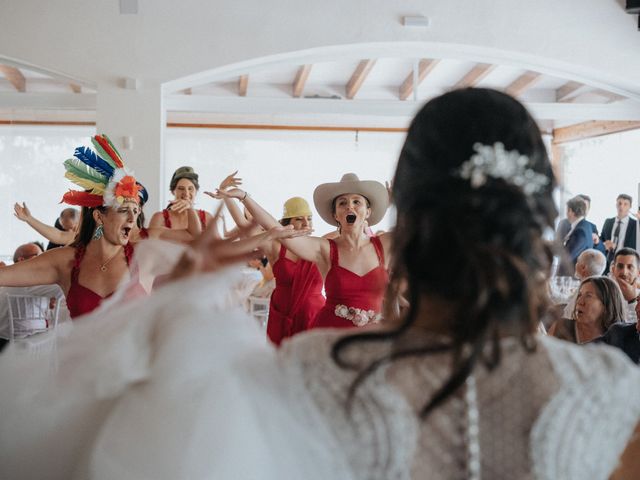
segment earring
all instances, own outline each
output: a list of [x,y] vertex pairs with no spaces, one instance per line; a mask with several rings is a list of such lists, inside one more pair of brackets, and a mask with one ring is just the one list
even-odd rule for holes
[[103,225],[101,224],[99,224],[96,229],[93,235],[92,239],[95,240],[99,240],[103,235]]

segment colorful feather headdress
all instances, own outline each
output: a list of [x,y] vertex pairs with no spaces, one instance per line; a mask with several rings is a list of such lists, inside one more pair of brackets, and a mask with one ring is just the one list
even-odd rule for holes
[[126,201],[144,202],[147,197],[147,193],[143,186],[136,181],[132,172],[124,166],[121,156],[106,135],[95,135],[91,140],[96,152],[87,147],[82,146],[75,149],[74,158],[65,159],[64,165],[66,170],[65,177],[85,190],[83,191],[71,190],[63,195],[62,203],[93,208],[103,206],[117,207]]

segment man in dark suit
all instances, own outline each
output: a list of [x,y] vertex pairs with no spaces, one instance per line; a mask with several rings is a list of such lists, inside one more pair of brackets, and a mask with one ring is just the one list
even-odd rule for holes
[[610,262],[613,260],[616,252],[622,248],[626,247],[636,249],[636,235],[637,221],[628,215],[632,205],[632,197],[626,194],[619,194],[616,200],[616,205],[617,213],[616,217],[606,219],[603,226],[600,239],[605,247],[607,255],[607,269],[604,273],[608,272]]
[[[565,218],[558,223],[556,231],[556,240],[559,242],[564,242],[564,239],[571,229],[571,223]],[[600,238],[597,226],[593,223],[587,220],[592,229],[593,247],[606,255],[606,251],[602,242],[600,242]],[[576,196],[583,199],[586,203],[586,207],[585,218],[589,214],[591,203],[591,197],[585,194],[579,194]]]
[[565,275],[573,275],[575,270],[575,266],[578,256],[584,251],[593,247],[592,229],[590,224],[586,221],[584,217],[586,213],[586,202],[580,197],[577,196],[570,199],[567,203],[567,218],[571,226],[570,230],[564,238],[564,244],[565,250],[571,260],[570,264],[567,262],[562,262],[560,266],[560,274]]

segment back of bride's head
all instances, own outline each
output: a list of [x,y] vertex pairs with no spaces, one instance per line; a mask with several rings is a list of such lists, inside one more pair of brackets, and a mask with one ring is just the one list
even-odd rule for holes
[[[494,90],[469,88],[450,92],[428,102],[414,118],[401,153],[393,183],[393,199],[397,209],[397,223],[393,233],[391,275],[385,306],[386,330],[352,333],[334,344],[332,357],[342,367],[360,371],[350,390],[350,398],[364,379],[381,365],[403,357],[427,355],[446,349],[452,353],[452,373],[421,411],[425,416],[461,386],[479,360],[491,369],[500,363],[500,338],[507,335],[519,338],[524,348],[535,349],[534,333],[547,306],[546,281],[552,257],[551,250],[543,238],[543,231],[552,225],[557,213],[551,196],[555,183],[547,154],[537,125],[525,108],[512,97]],[[365,366],[350,362],[343,353],[348,347],[371,341],[390,341],[396,344],[389,354]],[[392,308],[401,292],[410,303],[406,311],[399,314]]]
[[465,89],[451,92],[436,98],[425,105],[412,122],[399,161],[393,185],[393,195],[398,214],[394,238],[394,282],[408,285],[409,300],[413,307],[418,306],[420,297],[427,296],[450,302],[454,310],[451,328],[463,341],[508,323],[511,330],[534,331],[544,302],[544,281],[551,257],[542,237],[544,229],[552,226],[557,212],[551,197],[554,184],[551,168],[539,129],[530,115],[520,103],[506,94],[486,89]]

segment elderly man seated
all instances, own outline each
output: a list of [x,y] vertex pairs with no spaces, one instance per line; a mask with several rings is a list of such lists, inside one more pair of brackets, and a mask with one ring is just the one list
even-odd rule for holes
[[[9,340],[10,334],[10,310],[7,294],[37,296],[43,296],[50,299],[47,303],[47,307],[54,302],[59,301],[64,298],[63,293],[59,286],[55,285],[39,285],[41,286],[23,287],[0,287],[0,347]],[[34,243],[28,243],[18,247],[15,252],[13,259],[14,263],[28,260],[39,255],[43,252],[40,246]],[[31,320],[26,324],[21,324],[13,326],[20,331],[20,336],[27,336],[47,328],[48,319],[43,317],[42,318]]]

